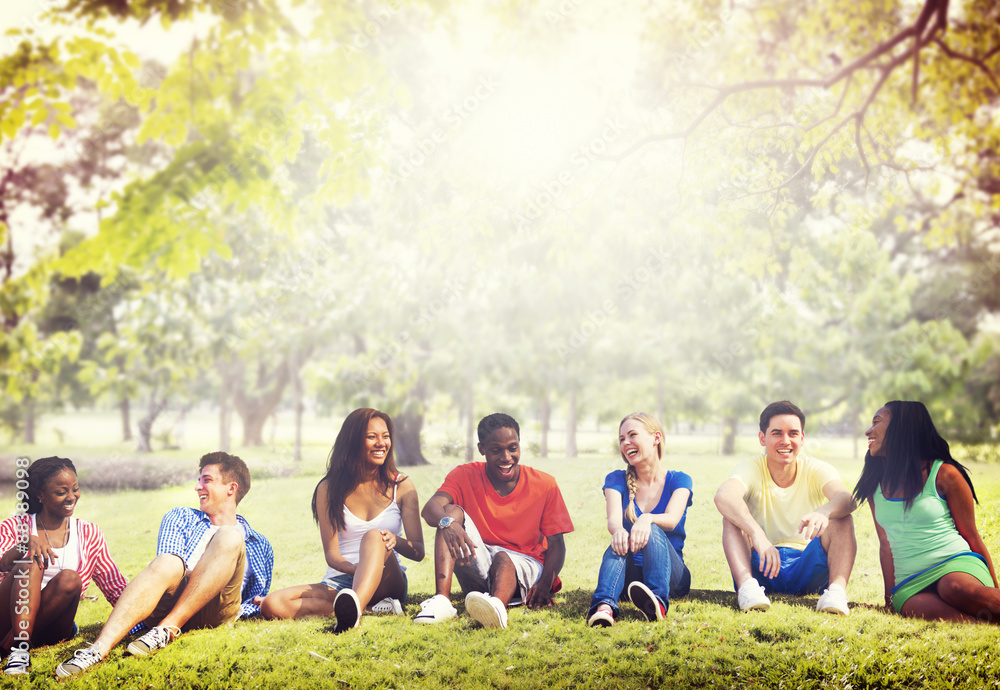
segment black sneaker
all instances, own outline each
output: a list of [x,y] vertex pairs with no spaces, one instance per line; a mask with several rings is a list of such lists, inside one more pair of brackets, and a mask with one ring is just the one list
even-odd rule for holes
[[654,621],[663,619],[666,613],[666,609],[663,605],[646,585],[639,581],[635,581],[629,584],[628,591],[629,600],[641,611],[647,621]]
[[348,588],[340,591],[334,601],[334,614],[336,618],[334,633],[338,634],[354,628],[358,627],[361,617],[361,608],[359,600],[356,594],[353,590]]

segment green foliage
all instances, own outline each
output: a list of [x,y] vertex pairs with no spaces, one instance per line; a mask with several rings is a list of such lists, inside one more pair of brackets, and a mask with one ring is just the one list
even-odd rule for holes
[[[996,341],[983,336],[986,317],[999,309],[995,264],[996,157],[994,8],[984,0],[968,0],[952,14],[943,42],[924,45],[919,60],[882,69],[912,44],[904,40],[849,79],[743,89],[756,79],[822,80],[914,21],[914,7],[889,0],[795,4],[655,3],[636,10],[641,59],[635,92],[606,97],[603,113],[573,113],[596,128],[545,163],[500,171],[477,148],[495,106],[520,85],[500,80],[480,98],[438,76],[430,54],[463,14],[442,2],[369,5],[255,2],[70,0],[52,15],[56,24],[83,20],[83,34],[46,43],[29,35],[0,65],[0,127],[5,143],[19,144],[32,132],[63,137],[88,121],[72,99],[90,88],[130,109],[122,138],[146,153],[99,202],[100,230],[44,268],[65,276],[134,274],[144,288],[121,307],[130,323],[106,336],[82,375],[95,392],[127,396],[201,379],[200,395],[276,407],[301,378],[322,406],[373,405],[387,410],[416,435],[431,399],[445,395],[468,416],[502,402],[612,420],[639,406],[669,419],[726,420],[733,430],[773,398],[791,396],[825,421],[855,423],[868,407],[890,396],[928,399],[942,423],[984,438],[997,426]],[[576,31],[600,33],[612,9],[562,4],[556,12],[502,2],[494,41],[528,60],[569,49]],[[152,81],[103,21],[199,22],[198,37]],[[5,314],[24,314],[15,280],[0,295]],[[40,173],[48,198],[65,201],[68,191]],[[968,248],[957,261],[934,247],[955,240]],[[474,102],[476,107],[454,121],[454,103]],[[914,64],[920,67],[915,109],[910,81]],[[282,13],[302,10],[309,22],[294,22]],[[933,299],[948,284],[955,299]]]

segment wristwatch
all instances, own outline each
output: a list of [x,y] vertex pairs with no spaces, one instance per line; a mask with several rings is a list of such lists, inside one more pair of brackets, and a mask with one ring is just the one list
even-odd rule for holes
[[438,525],[438,529],[444,529],[448,527],[455,522],[455,518],[446,515],[440,519]]

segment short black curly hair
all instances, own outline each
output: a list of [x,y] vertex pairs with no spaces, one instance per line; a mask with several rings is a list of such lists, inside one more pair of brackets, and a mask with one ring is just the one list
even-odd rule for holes
[[509,415],[502,413],[493,413],[483,418],[478,424],[477,433],[479,442],[482,443],[496,430],[502,428],[513,428],[520,439],[519,425],[516,420]]

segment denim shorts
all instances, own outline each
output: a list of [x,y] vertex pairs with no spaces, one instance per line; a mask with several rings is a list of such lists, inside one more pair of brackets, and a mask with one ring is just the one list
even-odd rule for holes
[[[351,588],[353,585],[353,576],[349,574],[340,574],[338,575],[325,577],[320,583],[330,588],[338,591]],[[400,600],[403,605],[405,605],[408,597],[408,581],[405,570],[403,571],[404,591],[403,597]]]
[[829,569],[826,555],[819,538],[813,538],[803,550],[787,547],[777,547],[781,561],[781,565],[778,575],[771,579],[766,578],[759,569],[759,557],[756,551],[751,551],[751,575],[764,587],[765,591],[793,595],[816,594],[829,585]]

